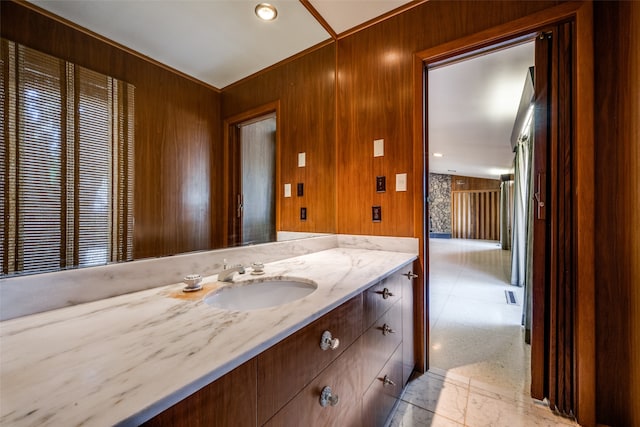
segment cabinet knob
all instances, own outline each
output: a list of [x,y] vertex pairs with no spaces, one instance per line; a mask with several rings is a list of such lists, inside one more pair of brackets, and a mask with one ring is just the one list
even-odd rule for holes
[[388,386],[386,385],[395,386],[395,382],[391,380],[388,376],[389,375],[385,375],[382,381],[383,381],[383,386]]
[[412,280],[413,279],[418,278],[418,275],[413,273],[413,272],[410,271],[406,273],[401,274],[405,276],[406,276],[408,280]]
[[388,288],[385,287],[382,291],[377,291],[377,293],[382,295],[383,299],[388,299],[389,297],[394,295],[394,294],[390,292]]
[[329,350],[327,349],[336,350],[339,346],[340,342],[338,338],[333,338],[331,332],[329,331],[324,331],[321,337],[321,339],[320,346],[323,351]]
[[320,404],[322,407],[333,406],[337,405],[339,402],[339,396],[333,393],[331,387],[326,386],[321,390],[320,400]]
[[382,327],[382,331],[383,335],[386,335],[391,334],[396,332],[389,326],[389,325],[385,323]]

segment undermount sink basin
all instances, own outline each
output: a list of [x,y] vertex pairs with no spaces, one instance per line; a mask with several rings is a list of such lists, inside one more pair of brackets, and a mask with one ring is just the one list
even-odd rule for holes
[[317,284],[309,280],[293,278],[275,278],[271,279],[267,278],[233,283],[218,290],[204,298],[204,302],[209,305],[220,308],[231,310],[251,310],[272,307],[282,305],[302,298],[314,292],[317,288]]

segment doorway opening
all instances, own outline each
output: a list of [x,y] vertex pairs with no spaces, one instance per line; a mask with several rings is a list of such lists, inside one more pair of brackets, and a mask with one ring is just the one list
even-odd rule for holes
[[227,141],[227,160],[225,164],[228,179],[227,192],[227,205],[225,210],[228,225],[226,241],[229,246],[249,245],[275,241],[278,221],[278,215],[276,199],[278,170],[278,111],[277,104],[270,104],[265,106],[225,120],[225,141]]
[[[526,84],[531,81],[535,57],[533,36],[510,44],[467,54],[464,58],[455,57],[426,67],[426,97],[428,108],[429,173],[428,177],[429,280],[430,369],[467,378],[478,387],[497,388],[512,394],[530,395],[530,346],[527,342],[531,312],[526,310],[530,280],[526,280],[527,255],[531,257],[531,245],[527,245],[527,230],[531,230],[532,218],[528,216],[529,186],[531,179],[531,108],[533,93]],[[516,157],[521,162],[521,167],[514,167]]]

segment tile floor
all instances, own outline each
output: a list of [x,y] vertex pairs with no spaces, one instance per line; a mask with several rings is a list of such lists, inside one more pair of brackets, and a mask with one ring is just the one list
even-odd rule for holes
[[[570,420],[554,414],[543,404],[529,398],[530,376],[530,347],[524,343],[521,324],[523,289],[510,285],[510,252],[501,250],[498,242],[454,239],[430,239],[430,371],[409,384],[390,422],[390,427],[447,426],[491,427],[544,426],[577,426]],[[505,290],[515,291],[517,305],[506,304]]]

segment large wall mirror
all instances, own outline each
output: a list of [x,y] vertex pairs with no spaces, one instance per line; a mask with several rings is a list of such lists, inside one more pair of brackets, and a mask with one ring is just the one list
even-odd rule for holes
[[[2,2],[2,106],[0,174],[4,175],[0,210],[4,220],[0,232],[2,277],[59,270],[273,241],[280,235],[288,238],[335,232],[335,43],[326,43],[309,53],[219,91],[200,84],[79,31],[23,4]],[[229,118],[238,117],[268,105],[279,105],[265,114],[249,117],[236,128],[244,141],[258,134],[272,141],[270,147],[237,146],[244,156],[229,150],[225,126]],[[241,222],[232,221],[229,205],[242,209]],[[245,174],[237,175],[233,168],[243,158]],[[306,154],[307,167],[299,167],[299,153]],[[267,229],[256,224],[267,221]],[[284,194],[287,183],[292,193]]]

